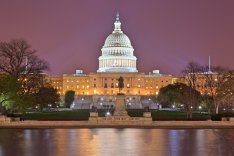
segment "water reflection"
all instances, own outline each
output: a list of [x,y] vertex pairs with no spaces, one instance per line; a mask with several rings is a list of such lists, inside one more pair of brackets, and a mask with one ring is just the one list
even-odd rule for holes
[[212,130],[210,129],[197,129],[185,130],[181,129],[177,130],[147,129],[29,129],[25,130],[13,129],[4,129],[0,131],[0,155],[3,156],[33,156],[47,156],[51,155],[62,156],[66,155],[73,156],[71,155],[92,156],[92,155],[99,156],[107,156],[132,155],[136,156],[165,155],[179,156],[188,155],[192,156],[203,155],[213,156],[220,155],[232,155],[233,151],[232,146],[234,143],[234,135],[233,130],[229,129]]

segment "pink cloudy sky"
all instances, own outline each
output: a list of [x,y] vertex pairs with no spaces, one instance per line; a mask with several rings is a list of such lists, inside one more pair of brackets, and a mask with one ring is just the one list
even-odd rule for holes
[[0,41],[8,41],[15,38],[22,38],[26,40],[38,51],[38,55],[48,61],[51,67],[51,74],[59,75],[65,73],[73,73],[75,69],[82,69],[87,73],[96,71],[98,67],[98,57],[101,53],[101,49],[106,38],[112,31],[116,12],[119,11],[123,30],[129,37],[135,50],[135,54],[138,59],[137,65],[140,72],[147,72],[159,68],[162,73],[171,74],[178,74],[189,61],[195,61],[205,65],[208,63],[208,56],[211,56],[213,65],[220,65],[234,69],[234,1],[230,0],[127,0],[0,0]]

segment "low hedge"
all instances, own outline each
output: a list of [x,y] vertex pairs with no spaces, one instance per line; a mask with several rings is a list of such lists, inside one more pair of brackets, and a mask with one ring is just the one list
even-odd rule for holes
[[90,115],[90,110],[73,110],[69,111],[65,111],[51,112],[47,112],[31,113],[27,113],[22,115],[21,118],[23,120],[40,120],[56,121],[60,121],[75,120],[80,121],[84,120],[88,120]]
[[234,113],[225,113],[221,114],[217,114],[211,115],[211,120],[214,121],[222,121],[222,117],[228,117],[226,118],[230,117],[234,117]]

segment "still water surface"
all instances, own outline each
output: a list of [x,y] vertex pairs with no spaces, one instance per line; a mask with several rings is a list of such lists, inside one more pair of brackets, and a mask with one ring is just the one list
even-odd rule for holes
[[163,155],[180,156],[214,156],[218,155],[223,156],[230,156],[234,155],[234,129],[178,129],[174,130],[160,129],[103,129],[96,128],[98,129],[25,129],[27,130],[19,129],[4,129],[0,130],[0,156],[74,156],[119,156],[159,156]]

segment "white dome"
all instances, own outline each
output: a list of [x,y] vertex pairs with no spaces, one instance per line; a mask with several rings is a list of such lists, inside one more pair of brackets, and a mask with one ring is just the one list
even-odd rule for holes
[[137,58],[132,54],[134,50],[131,44],[131,42],[127,35],[122,32],[121,27],[121,23],[119,20],[119,15],[117,12],[116,20],[114,24],[115,25],[114,30],[106,39],[104,45],[101,50],[103,55],[99,57],[99,68],[97,72],[137,72],[136,66],[136,62]]
[[130,40],[127,35],[126,35],[123,33],[115,32],[111,34],[106,38],[105,43],[103,47],[103,48],[110,47],[127,47],[132,48],[132,46]]

